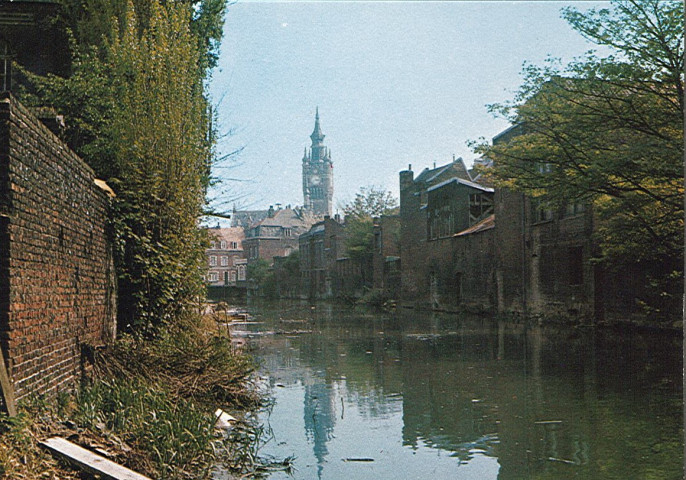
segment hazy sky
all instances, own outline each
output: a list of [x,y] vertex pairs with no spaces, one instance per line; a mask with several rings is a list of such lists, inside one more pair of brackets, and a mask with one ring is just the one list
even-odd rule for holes
[[560,8],[571,4],[583,10],[599,2],[458,2],[238,2],[228,8],[218,70],[214,72],[210,89],[218,110],[221,132],[234,131],[219,142],[220,154],[242,148],[241,154],[213,171],[222,182],[211,194],[225,202],[221,208],[229,211],[235,198],[239,208],[260,209],[276,203],[302,205],[301,159],[314,125],[315,108],[319,106],[321,126],[334,163],[334,205],[346,204],[362,186],[377,185],[398,194],[398,172],[411,164],[414,172],[450,161],[453,154],[463,157],[469,167],[475,156],[465,143],[471,139],[490,138],[509,126],[489,113],[485,105],[511,99],[520,82],[523,61],[541,64],[549,54],[567,61],[593,48],[560,18]]

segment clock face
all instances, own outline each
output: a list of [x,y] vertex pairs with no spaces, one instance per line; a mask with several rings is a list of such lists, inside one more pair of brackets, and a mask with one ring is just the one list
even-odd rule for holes
[[315,175],[311,177],[311,184],[317,186],[315,185],[319,185],[321,181],[320,177],[316,175]]

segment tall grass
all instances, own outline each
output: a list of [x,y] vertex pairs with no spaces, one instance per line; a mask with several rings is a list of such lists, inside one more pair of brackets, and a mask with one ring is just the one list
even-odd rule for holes
[[79,424],[89,429],[111,432],[119,436],[136,450],[144,452],[154,464],[154,469],[160,478],[198,478],[204,476],[216,460],[213,444],[219,438],[213,431],[214,419],[211,413],[194,402],[178,397],[162,387],[147,383],[138,378],[120,377],[114,379],[97,381],[88,386],[83,386],[77,394],[74,418]]

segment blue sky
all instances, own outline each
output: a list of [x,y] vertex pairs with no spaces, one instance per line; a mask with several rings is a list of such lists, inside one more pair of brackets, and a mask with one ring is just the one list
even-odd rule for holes
[[229,210],[235,201],[239,208],[261,209],[277,203],[297,205],[302,203],[301,159],[314,125],[315,109],[318,105],[326,145],[331,148],[335,175],[334,204],[346,204],[362,186],[376,185],[398,194],[398,172],[411,164],[414,171],[451,161],[453,154],[463,157],[469,167],[474,157],[466,142],[481,137],[490,138],[509,126],[489,113],[485,105],[510,100],[520,83],[523,62],[541,64],[549,54],[567,61],[594,48],[560,19],[560,8],[570,4],[582,10],[603,3],[544,1],[441,2],[238,2],[228,8],[219,63],[209,87],[218,109],[220,131],[225,134],[218,145],[220,154],[243,148],[238,156],[217,166],[213,174],[223,182],[210,193],[219,209]]

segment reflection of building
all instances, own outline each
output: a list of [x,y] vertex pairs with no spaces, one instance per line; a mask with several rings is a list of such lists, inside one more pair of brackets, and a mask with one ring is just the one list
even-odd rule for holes
[[334,396],[331,387],[322,380],[318,379],[318,383],[305,386],[304,411],[304,418],[306,438],[313,446],[313,451],[318,463],[318,477],[321,478],[324,462],[325,464],[328,453],[327,443],[332,437],[335,424],[335,417]]

